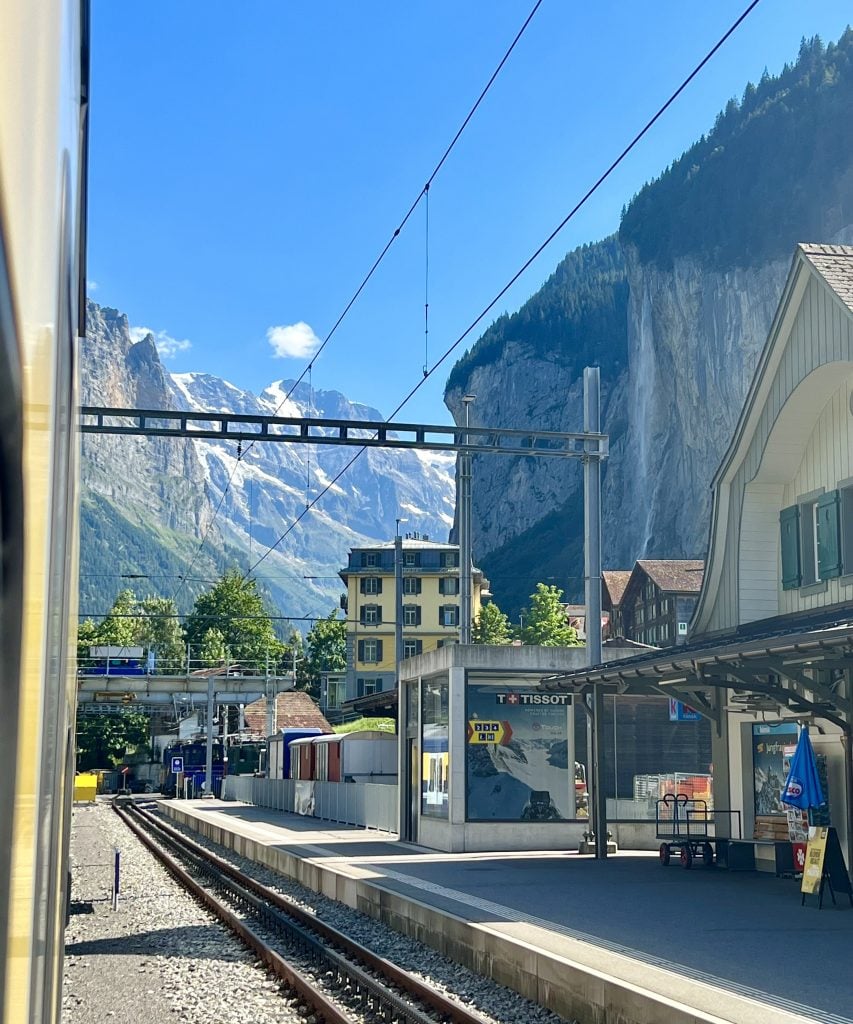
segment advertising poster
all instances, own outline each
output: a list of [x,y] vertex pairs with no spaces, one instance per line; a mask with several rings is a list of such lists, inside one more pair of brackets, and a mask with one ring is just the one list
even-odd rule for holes
[[798,737],[798,726],[793,722],[789,723],[757,724],[752,727],[755,814],[786,816],[786,808],[780,799]]
[[573,774],[568,771],[568,711],[572,696],[527,690],[512,691],[491,686],[469,684],[467,688],[467,741],[466,745],[467,817],[469,821],[566,821],[569,808],[569,786],[574,784]]

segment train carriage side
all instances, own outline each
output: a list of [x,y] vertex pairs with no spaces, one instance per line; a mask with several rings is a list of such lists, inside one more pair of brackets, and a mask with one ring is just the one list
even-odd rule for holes
[[0,584],[0,690],[3,712],[0,716],[0,974],[0,1023],[5,1024],[52,1024],[59,1019],[71,801],[73,787],[76,680],[73,671],[77,603],[77,344],[85,329],[85,198],[88,85],[88,5],[80,0],[4,0],[0,36],[0,389]]

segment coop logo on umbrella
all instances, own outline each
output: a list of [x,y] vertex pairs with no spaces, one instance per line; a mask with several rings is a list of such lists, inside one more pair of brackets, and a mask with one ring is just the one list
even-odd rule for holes
[[782,795],[783,802],[788,798],[792,798],[797,799],[803,794],[803,786],[796,778],[790,778]]

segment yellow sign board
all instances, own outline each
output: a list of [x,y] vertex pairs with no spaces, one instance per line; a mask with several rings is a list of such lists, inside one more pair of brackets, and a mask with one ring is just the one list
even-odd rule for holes
[[479,745],[487,744],[492,745],[506,744],[513,733],[507,721],[490,721],[474,719],[468,721],[468,735],[469,743]]
[[828,827],[819,826],[810,829],[805,864],[802,877],[801,888],[801,893],[817,894],[820,890],[827,844]]

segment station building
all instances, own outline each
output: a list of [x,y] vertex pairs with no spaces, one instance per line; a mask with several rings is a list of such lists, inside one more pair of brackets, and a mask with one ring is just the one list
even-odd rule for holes
[[713,791],[719,834],[737,836],[754,845],[754,857],[775,869],[789,844],[785,809],[779,798],[800,727],[808,724],[829,804],[816,815],[836,828],[849,866],[853,861],[853,757],[851,751],[853,680],[853,247],[799,245],[731,444],[714,479],[709,550],[702,589],[685,645],[567,674],[546,684],[556,692],[577,693],[596,685],[611,694],[664,693],[688,704],[712,724]]

